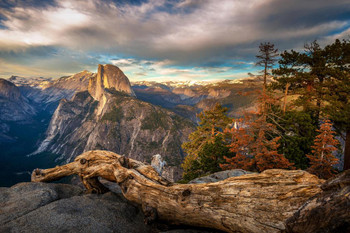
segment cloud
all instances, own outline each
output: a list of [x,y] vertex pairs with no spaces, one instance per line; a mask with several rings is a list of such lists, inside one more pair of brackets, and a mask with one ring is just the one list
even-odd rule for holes
[[13,75],[28,77],[39,76],[52,77],[56,78],[65,75],[69,75],[84,70],[96,71],[97,65],[100,61],[98,57],[79,52],[80,51],[72,51],[62,48],[47,46],[39,46],[35,47],[25,48],[15,51],[0,51],[0,78],[6,78]]
[[242,62],[239,64],[245,66],[236,69],[231,66],[225,67],[185,67],[173,66],[174,62],[170,60],[158,61],[144,60],[140,60],[129,58],[112,58],[109,63],[111,63],[120,67],[128,77],[132,81],[146,80],[153,81],[176,80],[182,81],[197,80],[210,80],[225,79],[240,78],[248,76],[246,71],[245,71],[248,67],[255,70],[254,64]]
[[[2,59],[11,62],[3,54],[8,53],[23,54],[35,48],[45,47],[49,48],[64,48],[68,55],[76,53],[85,54],[101,54],[107,57],[117,56],[117,62],[124,67],[130,67],[134,65],[130,59],[141,61],[171,61],[172,67],[218,67],[233,65],[235,69],[250,67],[245,64],[233,64],[237,61],[248,63],[253,61],[259,42],[272,41],[280,50],[300,48],[307,42],[317,39],[324,41],[332,40],[335,35],[343,37],[345,33],[349,33],[350,5],[346,0],[310,0],[306,1],[300,0],[223,0],[219,1],[201,0],[188,0],[176,1],[156,0],[144,2],[138,0],[130,5],[129,1],[70,0],[51,1],[41,5],[39,1],[9,1],[0,8],[0,55]],[[77,61],[78,67],[84,66],[87,59]],[[154,69],[159,68],[152,63],[147,69]],[[165,69],[161,72],[172,72]],[[148,66],[140,64],[144,69]],[[17,65],[21,64],[19,58]],[[43,60],[47,57],[44,53]],[[22,64],[27,63],[22,59]]]

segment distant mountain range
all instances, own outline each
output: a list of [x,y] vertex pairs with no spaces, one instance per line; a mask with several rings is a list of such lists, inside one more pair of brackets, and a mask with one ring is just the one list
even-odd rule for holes
[[[110,65],[99,65],[97,73],[83,71],[71,76],[62,77],[56,80],[43,78],[24,78],[13,76],[6,80],[0,78],[0,150],[5,152],[0,153],[0,162],[6,166],[0,174],[0,186],[11,185],[11,182],[1,184],[3,177],[9,177],[8,172],[24,174],[33,168],[24,165],[19,168],[17,162],[24,161],[32,166],[49,166],[45,164],[63,163],[71,161],[79,154],[86,150],[99,149],[104,149],[116,152],[143,161],[149,162],[153,154],[161,154],[170,165],[164,174],[170,179],[178,179],[181,174],[179,167],[184,156],[181,145],[195,128],[197,121],[196,114],[211,107],[218,101],[229,108],[229,115],[239,115],[242,109],[252,106],[253,96],[241,96],[240,92],[249,91],[259,88],[261,82],[255,78],[209,82],[149,82],[145,81],[132,83],[118,67]],[[23,155],[34,155],[28,158]]]

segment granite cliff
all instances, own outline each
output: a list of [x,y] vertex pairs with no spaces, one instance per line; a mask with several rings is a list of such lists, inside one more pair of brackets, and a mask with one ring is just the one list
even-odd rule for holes
[[44,140],[33,154],[40,153],[46,151],[60,155],[58,160],[62,162],[70,162],[79,154],[85,151],[96,149],[110,150],[138,160],[150,162],[153,154],[161,154],[169,166],[165,172],[170,180],[178,179],[180,174],[178,170],[173,168],[179,166],[184,156],[181,145],[187,138],[194,128],[194,124],[170,111],[135,98],[128,79],[119,68],[111,65],[99,65],[98,72],[89,82],[88,90],[76,93],[71,100],[63,99],[60,103],[53,115]]

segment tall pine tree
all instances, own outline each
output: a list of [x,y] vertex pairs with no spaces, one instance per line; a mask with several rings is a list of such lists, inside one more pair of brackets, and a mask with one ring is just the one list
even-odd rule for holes
[[[226,152],[220,149],[222,153],[213,153],[216,151],[212,150],[214,144],[215,146],[220,147],[225,144],[225,138],[224,131],[228,124],[230,124],[231,120],[226,114],[227,112],[227,108],[223,107],[218,103],[211,109],[198,114],[200,121],[196,131],[195,131],[189,135],[189,141],[182,144],[182,146],[187,155],[184,160],[183,164],[181,165],[184,170],[183,177],[187,179],[187,180],[192,179],[204,174],[204,173],[213,171],[217,169],[220,169],[219,165],[222,161],[220,160],[228,150],[228,148]],[[203,161],[208,161],[207,158],[211,156],[210,153],[213,155],[214,163],[211,163],[211,168],[205,164],[206,168],[202,167],[198,165],[203,165]],[[200,159],[201,163],[198,163]]]
[[297,106],[303,106],[304,111],[312,115],[313,121],[318,126],[321,113],[322,114],[333,121],[339,135],[343,136],[345,142],[344,161],[344,170],[350,169],[350,74],[350,40],[336,40],[335,42],[322,49],[316,41],[306,46],[304,52],[286,51],[281,54],[281,58],[278,69],[274,70],[274,74],[279,75],[274,86],[277,89],[283,89],[286,83],[291,83],[290,89],[294,95],[300,97],[293,103]]
[[350,169],[350,40],[344,40],[342,41],[336,40],[333,44],[326,46],[325,50],[327,55],[328,68],[331,78],[327,80],[324,91],[324,95],[326,104],[323,110],[326,115],[334,122],[334,126],[345,141],[344,158],[344,170]]

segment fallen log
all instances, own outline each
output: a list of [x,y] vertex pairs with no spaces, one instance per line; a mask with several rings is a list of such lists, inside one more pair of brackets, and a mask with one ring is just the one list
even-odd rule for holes
[[157,172],[150,166],[135,160],[126,158],[112,152],[95,150],[83,153],[71,163],[53,168],[41,170],[37,169],[32,172],[32,182],[44,182],[56,180],[69,175],[76,174],[80,176],[87,190],[91,192],[102,193],[108,190],[99,182],[98,176],[119,184],[126,199],[140,205],[145,215],[145,222],[150,223],[157,220],[164,220],[172,224],[184,224],[193,226],[213,228],[228,232],[278,232],[286,230],[285,221],[290,217],[311,197],[321,192],[320,186],[324,181],[302,170],[285,170],[275,169],[267,170],[259,174],[249,174],[237,177],[233,177],[219,182],[206,184],[177,184],[171,183],[159,176]]
[[287,228],[286,232],[291,233],[324,233],[328,232],[345,233],[350,233],[350,170],[347,170],[337,176],[326,181],[321,187],[323,191],[310,199],[290,218],[286,222]]

